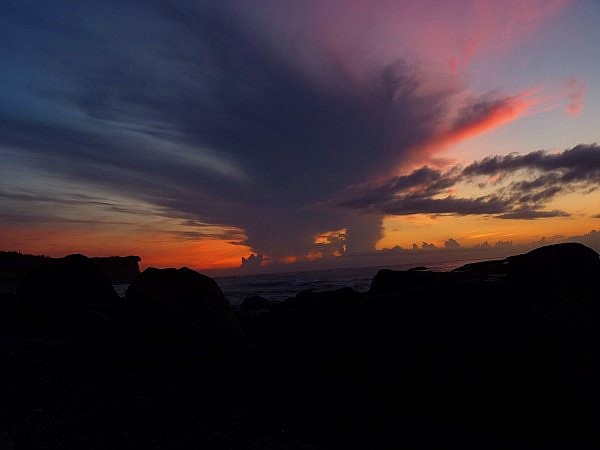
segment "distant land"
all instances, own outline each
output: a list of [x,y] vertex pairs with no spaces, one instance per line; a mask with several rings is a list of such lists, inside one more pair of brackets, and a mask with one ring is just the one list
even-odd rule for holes
[[[19,252],[9,251],[0,251],[0,284],[16,284],[20,283],[27,272],[33,268],[57,258],[46,256],[24,254]],[[142,261],[140,256],[119,256],[95,257],[90,258],[97,263],[108,276],[113,284],[125,283],[129,283],[140,273],[139,264]]]

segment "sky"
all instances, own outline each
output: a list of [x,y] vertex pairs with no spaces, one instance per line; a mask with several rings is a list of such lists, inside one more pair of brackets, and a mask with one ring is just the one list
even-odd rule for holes
[[55,256],[77,252],[93,255],[141,255],[143,266],[187,266],[199,269],[250,272],[500,257],[550,242],[579,241],[600,250],[600,27],[600,2],[589,0],[315,0],[145,1],[3,0],[0,13],[0,249]]

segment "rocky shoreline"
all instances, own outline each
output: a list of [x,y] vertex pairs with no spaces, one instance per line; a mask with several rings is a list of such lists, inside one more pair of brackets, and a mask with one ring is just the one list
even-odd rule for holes
[[51,261],[32,269],[22,280],[16,295],[4,294],[0,300],[0,343],[1,385],[0,448],[246,448],[250,449],[447,448],[596,448],[600,442],[596,429],[600,413],[600,259],[596,252],[579,244],[559,244],[502,260],[470,264],[450,272],[382,270],[376,275],[367,294],[347,288],[329,292],[306,291],[275,305],[258,296],[246,299],[239,310],[234,312],[214,280],[189,269],[147,269],[133,280],[124,300],[115,294],[109,278],[95,262],[78,254]]

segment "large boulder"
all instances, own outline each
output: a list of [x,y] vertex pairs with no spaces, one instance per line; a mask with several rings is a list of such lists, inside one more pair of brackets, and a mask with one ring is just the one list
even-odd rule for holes
[[240,307],[241,311],[246,312],[250,312],[263,311],[267,310],[271,307],[271,303],[265,298],[261,296],[256,295],[245,298]]
[[18,330],[22,323],[22,319],[18,311],[16,297],[13,293],[6,293],[0,292],[0,333],[14,331]]
[[303,290],[294,297],[289,298],[282,302],[274,305],[273,309],[277,311],[308,311],[331,312],[335,314],[340,314],[344,312],[364,305],[365,301],[364,295],[348,287],[328,291],[321,291]]
[[512,256],[503,260],[471,264],[458,268],[456,272],[493,283],[506,285],[512,291],[509,295],[513,298],[518,298],[550,326],[588,350],[600,351],[600,258],[597,252],[581,244],[575,243],[566,243],[541,247],[525,254]]
[[57,259],[51,259],[46,263],[36,267],[29,271],[17,289],[18,302],[26,318],[34,325],[42,325],[55,315],[66,311],[84,308],[90,305],[98,305],[111,308],[118,305],[119,299],[109,279],[102,269],[92,260],[80,254],[76,254]]
[[455,283],[459,277],[455,274],[422,270],[395,271],[388,269],[380,269],[373,279],[369,290],[369,294],[379,294],[396,293],[408,290],[417,289],[429,289]]
[[331,291],[317,292],[306,290],[280,303],[272,305],[266,318],[264,326],[265,332],[262,336],[257,333],[265,345],[279,352],[281,358],[299,359],[318,361],[320,366],[340,366],[344,360],[352,359],[359,340],[363,340],[364,324],[363,316],[368,303],[364,295],[350,288],[344,288]]
[[214,280],[189,268],[173,269],[164,269],[148,268],[133,281],[126,293],[126,301],[130,319],[136,337],[145,345],[170,351],[188,351],[205,352],[211,354],[221,354],[240,350],[243,337],[240,325],[227,300]]
[[139,264],[142,259],[138,256],[127,256],[123,257],[114,256],[110,257],[98,257],[93,259],[105,272],[113,284],[121,284],[130,283],[140,273],[139,268]]
[[[588,390],[585,380],[593,380],[600,372],[600,258],[596,252],[580,244],[561,244],[541,248],[502,260],[470,264],[449,273],[405,272],[379,271],[371,287],[370,305],[371,319],[367,347],[368,351],[363,354],[363,365],[378,373],[380,386],[392,386],[401,377],[409,377],[414,384],[418,403],[426,393],[435,395],[431,400],[437,404],[442,396],[449,405],[455,403],[454,393],[459,393],[460,401],[474,409],[485,407],[481,402],[506,406],[512,403],[519,405],[519,411],[512,411],[513,416],[524,422],[535,413],[546,419],[569,405],[576,397],[570,389]],[[389,358],[393,354],[402,355],[402,358]]]

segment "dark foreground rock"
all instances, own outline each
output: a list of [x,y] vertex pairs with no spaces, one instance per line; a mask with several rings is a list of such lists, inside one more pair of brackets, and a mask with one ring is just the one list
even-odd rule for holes
[[22,322],[22,318],[19,313],[16,295],[9,293],[0,293],[0,333],[5,332],[11,332],[20,329]]
[[251,296],[244,299],[240,307],[241,310],[247,312],[263,311],[267,310],[271,307],[271,303],[265,298],[261,296]]
[[592,423],[598,418],[596,378],[600,375],[600,260],[597,253],[579,244],[565,244],[547,247],[503,260],[469,265],[450,273],[419,271],[379,271],[367,296],[350,291],[300,295],[272,308],[260,326],[266,333],[252,333],[282,361],[316,369],[323,378],[332,377],[355,399],[370,406],[369,415],[379,423],[390,420],[390,410],[399,422],[406,420],[418,428],[439,427],[442,422],[465,434],[467,425],[477,430],[474,434],[498,440],[481,444],[487,448],[505,445],[527,448],[564,442],[583,447],[597,440]]
[[[246,359],[198,359],[196,364],[151,367],[71,360],[66,362],[50,358],[38,338],[7,336],[0,340],[0,399],[5,408],[0,411],[0,433],[17,448],[224,448],[231,449],[282,448],[361,449],[383,448],[442,449],[591,449],[600,448],[597,426],[600,420],[600,341],[600,260],[597,253],[575,243],[544,248],[503,260],[464,266],[454,272],[442,274],[427,271],[379,272],[368,294],[346,289],[329,292],[305,292],[255,314],[239,313],[249,351]],[[242,338],[224,297],[213,281],[190,270],[172,270],[143,273],[128,292],[129,313],[119,318],[118,325],[151,342],[173,348],[190,343],[204,348]],[[103,318],[86,312],[78,318],[100,337],[109,324]]]
[[131,283],[139,273],[139,264],[142,259],[138,256],[127,256],[121,257],[116,256],[112,257],[100,257],[92,258],[101,268],[107,275],[113,284]]
[[[0,287],[16,284],[22,282],[27,273],[36,267],[43,265],[56,259],[45,256],[30,255],[17,252],[8,252],[0,251]],[[123,257],[115,256],[110,257],[95,257],[91,259],[98,264],[110,279],[113,284],[128,283],[132,281],[139,273],[139,263],[142,259],[138,256],[127,256]]]
[[57,314],[72,310],[84,308],[90,305],[112,308],[119,306],[119,300],[108,277],[94,261],[82,255],[70,255],[60,259],[53,259],[29,271],[19,286],[17,292],[18,302],[26,318],[36,327],[42,327]]
[[241,350],[243,338],[243,334],[236,317],[218,285],[211,278],[187,268],[177,269],[161,269],[149,268],[137,277],[128,288],[126,293],[127,317],[128,325],[134,337],[147,344],[172,350],[193,350],[211,353],[221,353]]

